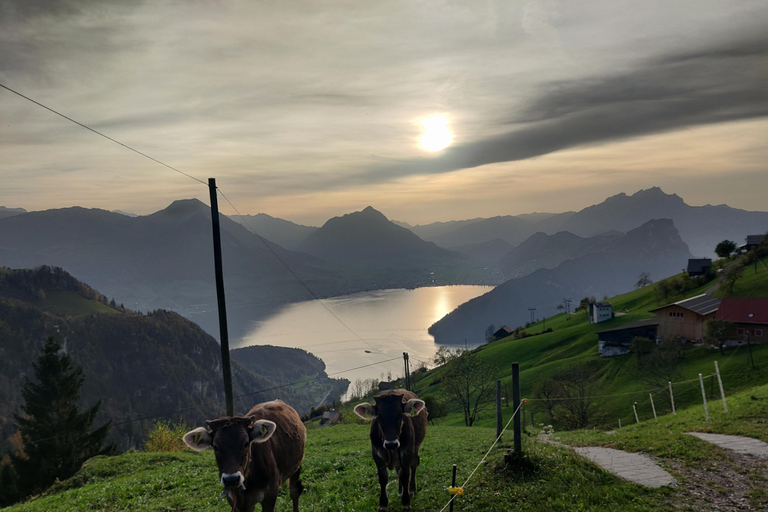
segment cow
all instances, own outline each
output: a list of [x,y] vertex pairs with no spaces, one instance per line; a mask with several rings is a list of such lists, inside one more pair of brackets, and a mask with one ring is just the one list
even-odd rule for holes
[[207,422],[207,427],[199,427],[183,435],[183,442],[193,450],[200,451],[213,448],[223,490],[221,498],[227,498],[233,512],[253,512],[256,504],[261,503],[263,512],[274,512],[280,485],[289,479],[290,496],[293,503],[293,512],[298,512],[298,501],[303,488],[300,477],[306,438],[306,430],[296,411],[279,399],[255,405],[245,416],[225,417]]
[[377,470],[380,487],[379,512],[387,512],[388,500],[386,490],[390,469],[396,469],[398,476],[398,493],[401,498],[403,511],[410,510],[411,496],[416,493],[416,470],[420,462],[419,449],[425,437],[428,416],[424,401],[420,400],[415,393],[404,389],[392,389],[381,392],[374,397],[374,404],[366,403],[358,404],[353,411],[363,419],[371,421],[370,437],[373,457]]

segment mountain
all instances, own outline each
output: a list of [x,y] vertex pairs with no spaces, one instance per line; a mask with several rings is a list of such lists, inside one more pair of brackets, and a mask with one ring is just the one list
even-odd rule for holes
[[381,213],[369,206],[362,211],[330,219],[321,228],[307,236],[297,249],[325,260],[363,268],[377,267],[404,268],[427,268],[459,261],[460,256],[455,253],[439,247],[433,243],[426,242],[409,230],[392,223]]
[[625,233],[653,219],[666,218],[672,220],[693,254],[698,257],[713,257],[716,244],[723,240],[743,241],[748,234],[760,234],[768,231],[768,212],[756,212],[743,210],[724,205],[689,206],[677,194],[665,194],[658,186],[629,195],[623,193],[610,197],[601,203],[574,213],[521,215],[468,221],[460,221],[454,224],[440,223],[413,228],[414,232],[421,233],[423,238],[447,248],[489,241],[498,237],[513,245],[518,245],[537,231],[552,235],[562,230],[583,237],[591,237],[615,231]]
[[648,272],[653,280],[657,280],[680,272],[691,256],[687,246],[682,240],[672,221],[667,218],[648,222],[609,242],[602,251],[568,260],[553,269],[541,269],[523,278],[509,280],[491,291],[462,305],[431,326],[429,331],[438,343],[458,344],[468,340],[483,339],[485,331],[489,325],[506,325],[513,327],[524,324],[529,318],[528,308],[536,308],[538,317],[556,315],[556,306],[566,299],[572,299],[576,304],[581,298],[593,296],[599,298],[618,294],[632,289],[641,272]]
[[311,233],[317,230],[318,228],[298,224],[285,220],[273,217],[264,213],[260,213],[256,215],[231,216],[230,219],[242,225],[250,231],[259,235],[288,249],[294,250]]
[[642,190],[630,196],[619,194],[608,198],[602,203],[587,208],[571,216],[561,225],[561,229],[583,236],[591,236],[613,230],[625,232],[653,218],[667,218],[672,219],[681,236],[696,257],[714,257],[714,247],[721,241],[728,239],[740,243],[750,234],[758,234],[768,232],[768,212],[752,212],[738,209],[725,205],[688,206],[677,194],[666,194],[658,187]]
[[[209,207],[197,200],[181,200],[149,216],[131,217],[103,210],[76,207],[27,213],[0,220],[0,265],[13,268],[30,268],[42,265],[59,266],[134,310],[170,309],[201,325],[208,333],[219,334]],[[254,320],[275,310],[287,302],[311,299],[311,295],[297,277],[323,297],[343,292],[339,283],[340,266],[322,262],[308,255],[290,251],[261,238],[221,215],[221,230],[224,277],[231,337],[244,335]]]
[[7,208],[0,205],[0,219],[17,215],[27,212],[22,208]]
[[432,236],[428,239],[441,247],[452,248],[486,242],[498,238],[512,245],[517,244],[535,231],[531,221],[514,216],[499,216],[465,224],[450,232]]
[[612,242],[621,235],[619,234],[585,238],[566,232],[558,232],[551,236],[541,232],[537,232],[517,247],[508,252],[498,263],[506,279],[523,277],[541,268],[554,268],[567,260],[588,254],[602,251]]
[[[111,419],[114,425],[111,438],[123,448],[138,446],[156,418],[175,421],[180,418],[193,425],[223,415],[224,396],[221,369],[220,348],[216,340],[194,324],[175,313],[159,310],[146,314],[126,310],[59,268],[42,267],[35,270],[0,270],[0,433],[0,447],[6,447],[6,440],[14,431],[13,414],[19,412],[24,377],[32,374],[32,368],[48,336],[58,338],[76,366],[82,367],[85,381],[81,394],[82,403],[103,402],[96,425]],[[302,351],[275,347],[250,347],[232,352],[233,385],[236,411],[242,413],[259,401],[280,397],[303,413],[319,403],[328,395],[336,399],[345,391],[348,381],[327,378],[324,362]],[[310,380],[305,385],[286,386],[292,382]],[[268,362],[268,366],[251,364],[260,360]]]

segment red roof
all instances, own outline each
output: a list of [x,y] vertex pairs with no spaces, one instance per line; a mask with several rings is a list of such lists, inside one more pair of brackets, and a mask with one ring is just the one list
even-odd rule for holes
[[732,322],[758,324],[768,324],[768,299],[762,298],[751,298],[729,297],[723,299],[717,312],[715,318],[719,320],[723,320]]

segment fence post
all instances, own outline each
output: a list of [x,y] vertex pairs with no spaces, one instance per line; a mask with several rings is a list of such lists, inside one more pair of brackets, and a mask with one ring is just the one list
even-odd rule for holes
[[620,430],[621,428],[621,421],[620,417],[618,421],[619,427]]
[[637,402],[634,402],[633,405],[634,414],[635,422],[638,423],[639,423],[639,421],[637,411]]
[[657,419],[657,416],[655,407],[652,395],[653,394],[649,393],[650,400],[653,412],[654,418],[655,419]]
[[675,407],[674,398],[671,381],[667,381],[669,382],[670,399],[671,399],[672,412],[676,415],[676,411]]
[[[456,484],[456,480],[457,468],[456,464],[453,464],[452,475],[452,482],[451,487],[455,488]],[[455,495],[453,495],[451,500],[450,503],[450,511],[453,512]]]
[[723,385],[717,361],[714,361],[715,367],[721,395],[723,405],[724,413],[728,413],[727,408]]
[[699,375],[704,406],[706,418],[708,425],[710,422],[710,418],[708,410],[707,400],[706,395],[703,378],[701,373],[699,373]]

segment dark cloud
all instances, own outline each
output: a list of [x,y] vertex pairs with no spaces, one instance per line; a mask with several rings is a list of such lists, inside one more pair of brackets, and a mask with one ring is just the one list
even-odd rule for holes
[[721,47],[670,55],[648,60],[631,70],[607,76],[552,83],[525,108],[508,117],[506,124],[514,128],[506,133],[475,142],[450,148],[439,156],[373,169],[357,177],[360,182],[381,181],[405,175],[438,173],[502,162],[522,160],[569,148],[602,143],[696,126],[768,116],[768,36],[747,39]]

